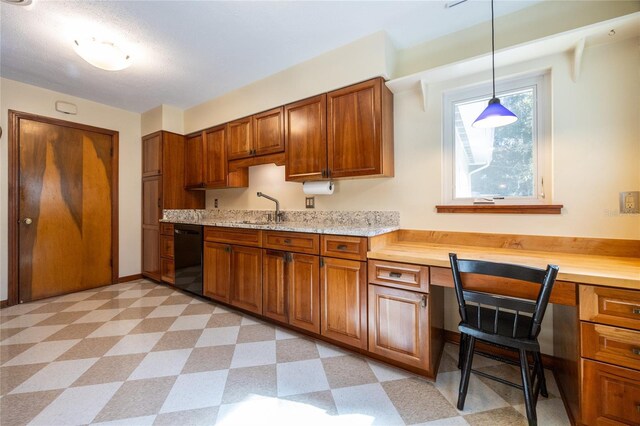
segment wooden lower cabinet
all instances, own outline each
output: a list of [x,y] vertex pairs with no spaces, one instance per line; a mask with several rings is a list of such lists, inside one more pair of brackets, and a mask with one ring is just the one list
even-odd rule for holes
[[625,368],[582,359],[582,422],[587,425],[640,425],[640,371]]
[[173,259],[163,258],[162,257],[160,261],[161,265],[161,280],[170,284],[175,284],[175,264]]
[[142,272],[144,276],[154,279],[159,280],[161,275],[160,266],[160,254],[158,249],[159,245],[159,229],[152,227],[147,227],[143,226],[142,235]]
[[343,343],[363,349],[367,349],[367,299],[366,262],[323,257],[320,272],[321,329],[320,334]]
[[316,256],[265,249],[263,253],[263,315],[269,318],[301,328],[314,333],[320,333],[320,326],[319,257]]
[[374,285],[369,285],[369,351],[394,361],[400,362],[404,364],[426,370],[430,370],[430,351],[428,301],[429,295],[416,292]]
[[229,303],[238,307],[257,314],[262,314],[262,250],[259,248],[239,246],[234,246],[231,246],[231,297]]
[[203,249],[203,291],[204,295],[218,301],[229,303],[230,299],[231,271],[231,246],[227,244],[223,244],[210,242],[205,242]]

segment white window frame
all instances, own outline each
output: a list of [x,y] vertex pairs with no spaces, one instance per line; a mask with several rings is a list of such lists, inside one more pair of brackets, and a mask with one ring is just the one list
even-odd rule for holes
[[[534,196],[530,197],[507,197],[503,199],[495,200],[495,204],[514,204],[518,205],[537,204],[548,204],[552,203],[551,148],[551,70],[544,70],[522,76],[507,78],[496,81],[496,95],[499,99],[503,93],[534,87],[536,98],[535,122],[533,133],[535,173]],[[443,92],[442,112],[443,122],[442,135],[443,169],[443,203],[449,205],[468,205],[473,204],[475,198],[455,198],[455,124],[454,104],[456,103],[491,97],[492,91],[491,81],[461,89],[455,89]]]

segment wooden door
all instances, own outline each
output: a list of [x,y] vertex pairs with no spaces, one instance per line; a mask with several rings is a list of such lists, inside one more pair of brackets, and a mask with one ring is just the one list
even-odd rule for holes
[[381,108],[381,91],[382,79],[375,79],[331,92],[327,93],[328,141],[328,166],[331,177],[349,177],[380,174],[382,169],[381,130],[382,119]]
[[320,333],[320,300],[319,277],[319,257],[311,255],[292,253],[288,264],[289,310],[289,323],[294,326],[316,333]]
[[142,274],[153,279],[159,280],[161,275],[159,243],[160,235],[160,225],[159,221],[162,216],[162,176],[156,176],[154,177],[144,178],[142,184]]
[[184,169],[185,173],[184,182],[186,188],[199,188],[204,184],[203,161],[203,138],[202,133],[198,133],[186,136],[185,143],[185,165]]
[[205,131],[204,146],[204,182],[206,187],[225,187],[227,182],[227,159],[225,153],[225,141],[226,125],[221,125]]
[[279,251],[263,249],[263,315],[269,318],[286,323],[288,322],[288,282],[287,253]]
[[357,261],[328,258],[322,258],[323,265],[321,269],[321,301],[322,307],[321,334],[349,345],[367,349],[367,332],[366,263]]
[[203,291],[204,295],[218,301],[228,303],[230,299],[231,273],[231,250],[230,245],[210,242],[205,242],[203,249]]
[[231,263],[232,267],[231,280],[231,297],[230,304],[258,314],[262,314],[262,249],[253,247],[235,246],[231,246]]
[[145,177],[158,175],[162,173],[162,136],[161,132],[157,132],[142,138],[142,156],[143,160],[142,167],[142,176]]
[[276,153],[284,151],[284,118],[283,107],[279,107],[253,116],[254,142],[255,155],[260,155]]
[[253,155],[253,142],[252,119],[250,116],[242,119],[236,120],[226,124],[227,138],[227,159],[231,160],[234,159],[245,158]]
[[286,161],[285,168],[287,181],[306,181],[326,178],[327,168],[326,114],[326,96],[324,94],[285,106],[285,145]]
[[11,112],[13,135],[12,146],[17,146],[19,162],[16,180],[18,192],[17,206],[18,238],[18,286],[19,300],[25,302],[109,284],[118,278],[113,269],[113,244],[117,245],[113,232],[112,202],[117,205],[114,176],[113,149],[117,149],[117,133],[106,134],[89,127],[46,118]]
[[395,361],[426,370],[429,370],[429,336],[428,295],[416,292],[397,289],[374,285],[369,285],[369,351]]

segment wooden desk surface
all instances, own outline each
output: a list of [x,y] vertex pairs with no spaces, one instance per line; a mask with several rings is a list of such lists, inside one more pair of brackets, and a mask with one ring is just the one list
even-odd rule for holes
[[367,258],[442,267],[450,267],[448,254],[452,252],[457,253],[459,258],[469,258],[500,262],[521,264],[545,269],[547,264],[554,264],[559,266],[558,280],[580,283],[640,290],[640,258],[630,257],[599,256],[597,255],[539,251],[463,245],[438,244],[421,241],[408,241],[400,240],[378,245],[368,252]]

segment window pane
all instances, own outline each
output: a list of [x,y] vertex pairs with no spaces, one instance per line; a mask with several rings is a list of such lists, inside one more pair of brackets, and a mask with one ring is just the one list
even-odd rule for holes
[[455,103],[454,107],[455,151],[455,198],[471,198],[496,196],[503,197],[533,197],[535,189],[535,157],[535,87],[500,94],[501,103],[518,116],[518,120],[513,124],[493,129],[479,129],[471,127],[473,122],[487,105],[489,98]]

